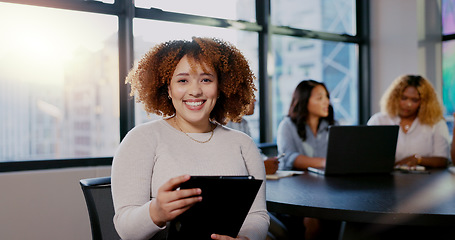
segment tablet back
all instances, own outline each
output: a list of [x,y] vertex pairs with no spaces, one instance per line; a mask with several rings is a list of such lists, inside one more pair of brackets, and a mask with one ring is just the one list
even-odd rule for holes
[[194,239],[209,240],[212,233],[231,236],[235,238],[237,235],[246,217],[261,185],[262,180],[257,180],[250,176],[192,176],[190,180],[182,184],[180,188],[201,188],[202,201],[196,204],[171,222],[167,240]]

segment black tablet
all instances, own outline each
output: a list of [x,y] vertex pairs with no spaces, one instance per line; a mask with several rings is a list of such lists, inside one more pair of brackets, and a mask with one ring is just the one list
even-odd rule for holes
[[258,180],[251,176],[193,176],[179,187],[182,189],[197,188],[201,188],[202,201],[197,203],[185,212],[171,222],[167,240],[193,239],[208,240],[213,233],[235,237],[237,236],[255,198],[263,180]]

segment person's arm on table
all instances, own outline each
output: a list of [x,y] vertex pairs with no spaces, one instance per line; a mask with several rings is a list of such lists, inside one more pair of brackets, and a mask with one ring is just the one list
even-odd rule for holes
[[293,165],[295,169],[301,169],[305,170],[309,167],[321,168],[325,167],[325,158],[310,157],[303,155],[298,155],[294,161],[294,163]]
[[433,168],[442,168],[447,167],[447,158],[441,157],[423,157],[417,154],[410,156],[403,159],[395,163],[395,166],[403,165],[407,165],[409,167],[414,167],[418,165]]
[[283,120],[278,129],[277,134],[277,140],[278,152],[286,154],[280,162],[280,169],[285,170],[290,170],[294,169],[301,170],[306,170],[309,166],[314,167],[325,167],[325,158],[315,158],[306,156],[300,153],[298,148],[298,144],[302,145],[302,140],[298,136],[295,127],[291,121],[287,121]]
[[432,137],[433,139],[433,151],[431,156],[423,156],[419,154],[412,155],[398,161],[395,165],[406,165],[410,167],[413,167],[417,165],[433,168],[443,168],[447,167],[449,154],[449,133],[448,128],[444,120],[439,121],[434,127],[434,133]]

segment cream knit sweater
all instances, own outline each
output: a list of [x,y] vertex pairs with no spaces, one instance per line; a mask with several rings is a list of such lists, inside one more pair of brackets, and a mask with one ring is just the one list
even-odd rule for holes
[[[119,234],[123,240],[132,239],[149,239],[159,232],[163,230],[154,224],[149,214],[149,204],[156,196],[159,187],[171,178],[185,174],[196,175],[252,175],[257,179],[264,179],[263,183],[239,234],[246,236],[252,240],[262,240],[266,237],[269,224],[269,217],[266,210],[265,193],[265,174],[264,165],[257,147],[250,137],[240,132],[228,129],[220,125],[215,128],[213,137],[208,143],[197,143],[162,119],[137,126],[129,132],[120,145],[114,157],[112,168],[112,190],[115,212],[114,223]],[[192,137],[201,141],[209,138],[211,133],[190,133]]]

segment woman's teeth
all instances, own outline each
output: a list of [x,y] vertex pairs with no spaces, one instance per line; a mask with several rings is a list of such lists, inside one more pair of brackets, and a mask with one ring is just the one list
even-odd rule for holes
[[190,106],[194,106],[193,107],[202,105],[204,103],[201,101],[199,102],[186,102],[184,103]]

